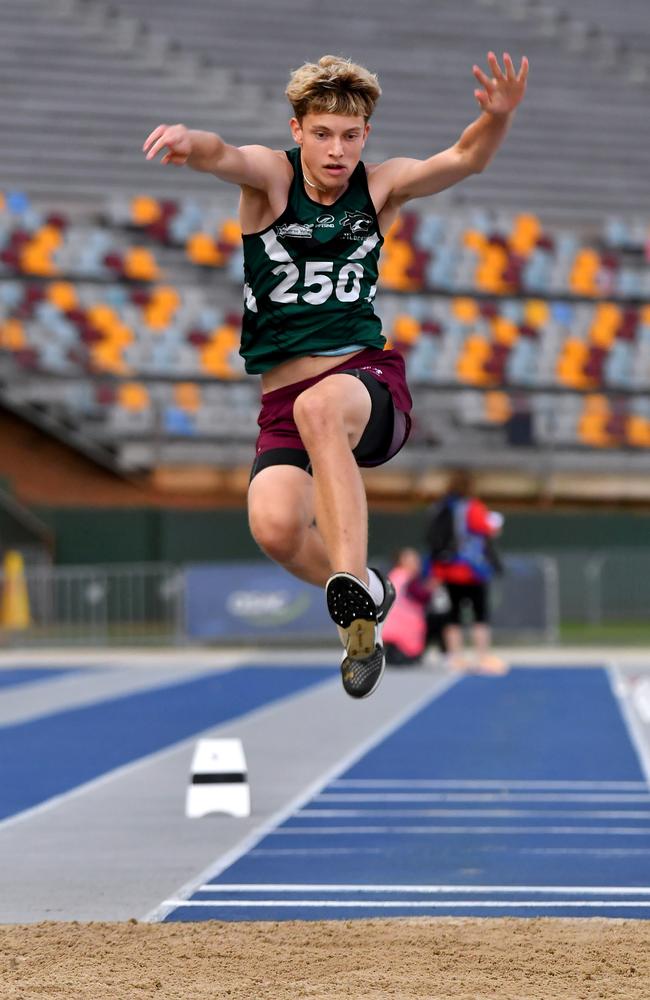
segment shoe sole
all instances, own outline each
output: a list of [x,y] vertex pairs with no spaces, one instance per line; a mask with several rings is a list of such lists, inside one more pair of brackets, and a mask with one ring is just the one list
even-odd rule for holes
[[384,674],[386,664],[385,659],[382,655],[382,663],[378,674],[374,680],[371,687],[368,690],[361,693],[349,686],[350,681],[354,679],[354,668],[346,665],[347,658],[343,662],[341,666],[341,673],[344,690],[349,696],[359,700],[369,697],[377,688]]
[[375,651],[377,630],[375,622],[364,619],[353,619],[348,628],[338,627],[343,635],[346,652],[351,659],[366,659]]
[[367,658],[374,652],[377,635],[377,612],[376,607],[369,593],[356,577],[345,573],[339,573],[330,578],[326,587],[326,595],[329,614],[339,629],[346,651],[351,658]]
[[385,662],[382,657],[381,669],[369,690],[360,692],[349,686],[359,672],[364,673],[364,667],[381,647],[377,641],[379,633],[376,607],[369,593],[356,577],[340,572],[329,579],[326,590],[328,610],[339,631],[346,653],[341,669],[343,684],[347,694],[358,699],[366,697],[375,690],[384,672]]

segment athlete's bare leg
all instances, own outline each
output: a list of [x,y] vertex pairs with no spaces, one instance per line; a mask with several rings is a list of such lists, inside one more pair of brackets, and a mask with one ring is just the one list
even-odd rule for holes
[[341,571],[351,573],[367,584],[367,506],[362,479],[351,449],[357,443],[370,416],[370,397],[364,384],[348,375],[334,375],[299,396],[295,408],[296,421],[312,463],[313,477],[300,468],[286,465],[270,466],[258,473],[250,484],[248,498],[249,521],[252,535],[264,551],[300,579],[323,586],[332,573]]
[[294,405],[294,418],[312,465],[314,481],[314,506],[317,525],[329,557],[333,573],[347,572],[367,584],[367,528],[368,514],[364,485],[352,451],[360,439],[370,417],[371,407],[370,395],[361,381],[345,374],[333,374],[301,393]]
[[311,462],[313,480],[299,468],[287,466],[270,467],[259,472],[249,487],[249,514],[252,533],[262,548],[274,559],[301,579],[326,585],[328,610],[337,626],[344,650],[341,666],[343,687],[354,698],[366,697],[375,690],[383,674],[385,659],[380,639],[380,627],[395,598],[395,589],[375,573],[371,582],[367,566],[367,507],[364,486],[353,452],[371,416],[371,396],[362,382],[348,375],[333,374],[303,392],[294,402],[294,419]]
[[314,485],[312,477],[299,467],[284,465],[268,466],[256,475],[249,486],[248,499],[249,522],[252,535],[266,554],[301,580],[324,587],[332,571],[322,538],[314,522]]

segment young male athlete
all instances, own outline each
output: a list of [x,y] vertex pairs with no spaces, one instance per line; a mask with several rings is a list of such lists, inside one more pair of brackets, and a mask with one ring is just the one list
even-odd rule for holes
[[286,93],[295,115],[289,121],[295,148],[283,152],[256,145],[233,147],[216,134],[163,123],[153,130],[142,147],[149,161],[162,152],[162,164],[187,165],[239,186],[244,253],[245,300],[241,348],[247,372],[261,374],[262,400],[259,437],[248,497],[250,529],[261,549],[298,578],[326,588],[327,606],[343,640],[342,681],[347,694],[357,698],[368,696],[379,683],[386,663],[379,631],[394,599],[394,589],[379,573],[367,567],[367,504],[359,467],[384,464],[402,447],[409,433],[411,401],[400,353],[387,349],[373,305],[382,239],[405,202],[434,194],[485,168],[501,143],[526,87],[527,59],[517,72],[508,53],[503,56],[503,69],[492,51],[488,56],[491,77],[476,65],[472,67],[480,88],[473,92],[482,112],[451,147],[425,160],[395,158],[369,166],[360,161],[370,129],[369,121],[381,91],[375,75],[345,59],[328,55],[293,72]]

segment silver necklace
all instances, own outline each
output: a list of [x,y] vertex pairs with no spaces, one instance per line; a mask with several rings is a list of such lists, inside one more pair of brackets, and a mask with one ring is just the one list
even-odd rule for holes
[[317,191],[321,193],[326,193],[326,189],[321,188],[307,177],[306,173],[303,165],[303,176],[305,183]]

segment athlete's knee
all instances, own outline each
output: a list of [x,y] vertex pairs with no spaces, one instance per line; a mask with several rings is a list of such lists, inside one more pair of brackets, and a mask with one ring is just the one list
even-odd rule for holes
[[305,527],[302,519],[289,510],[253,510],[249,511],[250,530],[257,544],[270,558],[279,563],[286,564],[291,562],[301,547]]
[[327,435],[337,428],[344,432],[344,424],[337,401],[337,396],[326,384],[321,383],[302,392],[295,401],[293,409],[294,420],[300,432],[303,441],[314,440],[324,440]]

